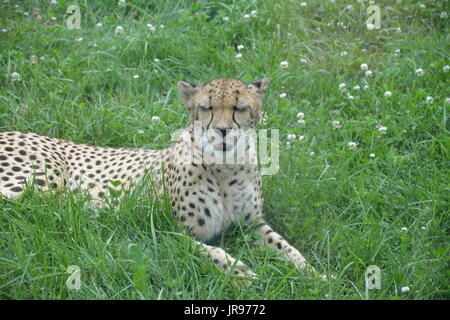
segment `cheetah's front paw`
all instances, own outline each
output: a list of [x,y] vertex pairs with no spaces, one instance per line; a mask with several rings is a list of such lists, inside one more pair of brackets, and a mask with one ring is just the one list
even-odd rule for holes
[[258,279],[257,275],[253,270],[242,263],[238,263],[236,266],[232,267],[229,271],[231,274],[233,278],[232,283],[238,286],[244,285],[245,286],[250,286],[254,283],[252,282]]

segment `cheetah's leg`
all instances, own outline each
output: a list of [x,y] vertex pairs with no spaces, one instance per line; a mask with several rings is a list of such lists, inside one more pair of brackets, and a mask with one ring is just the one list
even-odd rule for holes
[[321,275],[308,263],[304,257],[296,248],[291,245],[279,234],[272,229],[267,223],[263,222],[258,227],[255,233],[261,237],[256,242],[256,244],[265,246],[273,249],[280,253],[284,257],[288,259],[300,270],[306,270],[311,272],[317,275],[324,280],[328,279],[325,275]]
[[256,275],[253,270],[248,267],[242,262],[234,258],[230,255],[224,250],[222,248],[208,245],[198,241],[195,243],[199,246],[202,253],[207,254],[213,261],[215,266],[220,270],[226,274],[231,272],[238,277],[243,278],[255,279]]

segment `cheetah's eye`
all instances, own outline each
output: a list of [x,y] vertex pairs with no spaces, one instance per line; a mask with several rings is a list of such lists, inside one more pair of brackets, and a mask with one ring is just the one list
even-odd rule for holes
[[234,111],[242,112],[247,110],[248,108],[248,106],[244,106],[246,105],[242,106],[236,106],[234,107]]
[[212,109],[212,107],[210,105],[202,104],[198,106],[200,107],[199,108],[203,110],[208,111]]

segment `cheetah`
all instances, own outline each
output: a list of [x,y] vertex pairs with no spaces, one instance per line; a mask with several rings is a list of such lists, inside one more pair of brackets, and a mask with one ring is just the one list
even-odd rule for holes
[[[253,128],[261,121],[263,96],[270,83],[266,77],[247,85],[236,79],[216,79],[201,87],[181,81],[177,84],[179,95],[189,113],[189,124],[180,137],[171,147],[161,150],[99,147],[76,143],[26,132],[0,132],[0,194],[8,198],[16,198],[22,194],[26,185],[32,184],[43,190],[63,188],[73,191],[80,189],[88,193],[96,205],[102,205],[109,195],[110,181],[121,181],[115,188],[131,188],[147,176],[153,177],[160,191],[164,189],[168,194],[171,206],[178,221],[187,228],[188,232],[204,254],[212,259],[213,264],[223,272],[235,274],[239,278],[256,277],[254,271],[219,247],[207,243],[231,225],[241,222],[252,225],[256,229],[257,244],[272,248],[289,260],[299,269],[306,270],[318,275],[302,254],[266,223],[262,215],[263,200],[261,175],[256,159],[254,141],[244,132]],[[238,149],[247,161],[232,163],[225,161],[230,158],[237,159]],[[200,156],[205,152],[211,156],[208,162]],[[196,128],[202,130],[200,134],[195,134]]]

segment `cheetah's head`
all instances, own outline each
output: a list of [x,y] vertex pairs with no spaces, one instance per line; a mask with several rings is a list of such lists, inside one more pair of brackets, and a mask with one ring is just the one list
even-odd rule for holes
[[236,79],[217,79],[210,82],[202,87],[197,87],[191,83],[178,81],[178,88],[180,96],[190,113],[190,123],[200,123],[204,132],[207,132],[208,136],[209,142],[215,141],[214,148],[217,151],[229,151],[233,148],[233,144],[228,142],[234,138],[236,142],[243,131],[254,128],[256,124],[260,122],[262,118],[262,100],[264,92],[267,90],[269,81],[266,77],[247,85]]

